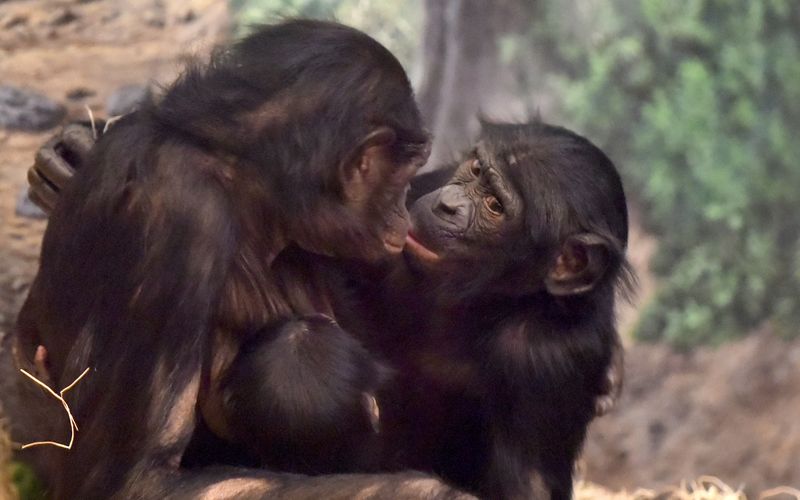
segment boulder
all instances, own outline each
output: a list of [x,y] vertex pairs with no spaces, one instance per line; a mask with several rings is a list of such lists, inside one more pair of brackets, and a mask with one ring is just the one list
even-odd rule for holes
[[6,85],[0,85],[0,126],[11,130],[34,131],[43,131],[54,127],[59,124],[65,115],[66,111],[64,106],[39,93],[28,90]]

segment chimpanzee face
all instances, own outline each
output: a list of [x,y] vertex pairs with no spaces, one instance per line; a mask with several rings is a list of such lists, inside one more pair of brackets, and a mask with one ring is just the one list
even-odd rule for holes
[[397,157],[393,150],[396,145],[395,133],[388,129],[380,128],[370,135],[354,165],[349,166],[343,170],[342,179],[345,206],[354,216],[367,235],[351,253],[365,260],[375,260],[387,255],[397,255],[402,252],[410,225],[409,213],[406,208],[406,196],[410,181],[427,159],[430,149],[427,143],[420,145],[418,155]]
[[461,164],[448,184],[418,200],[411,209],[412,227],[407,240],[406,253],[415,264],[425,268],[448,267],[448,263],[459,262],[463,265],[480,265],[481,260],[489,256],[495,265],[500,260],[506,243],[524,238],[523,234],[524,223],[522,199],[503,173],[509,167],[505,162],[491,154],[480,142]]
[[618,175],[613,165],[604,154],[587,140],[565,129],[535,123],[531,124],[484,124],[483,138],[461,164],[450,181],[440,189],[420,198],[411,208],[412,228],[407,239],[405,255],[412,268],[436,278],[430,282],[447,288],[455,294],[483,293],[487,291],[520,296],[544,289],[554,296],[587,294],[621,262],[627,231],[625,201]]

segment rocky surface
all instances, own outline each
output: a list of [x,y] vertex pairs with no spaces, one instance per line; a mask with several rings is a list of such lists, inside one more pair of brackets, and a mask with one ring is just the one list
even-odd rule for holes
[[44,219],[48,216],[41,209],[31,201],[28,195],[28,189],[23,186],[18,196],[15,208],[15,215],[22,217],[36,219]]
[[123,115],[132,112],[148,99],[150,95],[150,90],[148,86],[144,85],[126,85],[115,90],[106,101],[106,112],[109,117]]
[[65,107],[59,103],[39,93],[7,85],[0,85],[0,127],[12,130],[33,131],[43,131],[54,127],[60,123],[66,112]]

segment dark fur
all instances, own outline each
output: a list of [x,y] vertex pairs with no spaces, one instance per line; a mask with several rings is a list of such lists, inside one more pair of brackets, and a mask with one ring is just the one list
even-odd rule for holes
[[223,382],[223,394],[226,419],[237,442],[244,443],[250,453],[260,458],[260,463],[274,470],[322,473],[363,471],[377,468],[378,438],[378,414],[371,415],[369,406],[385,377],[386,369],[376,362],[361,344],[327,317],[317,315],[291,321],[265,329],[243,344]]
[[[244,470],[178,472],[179,463],[195,428],[196,414],[229,365],[215,365],[228,351],[231,360],[248,334],[278,319],[327,311],[328,287],[309,271],[273,262],[276,256],[292,241],[323,252],[359,258],[376,236],[383,212],[364,210],[376,218],[375,224],[363,223],[342,207],[341,167],[349,161],[358,142],[376,126],[392,129],[391,158],[397,164],[423,158],[427,142],[405,73],[390,53],[366,35],[337,24],[297,21],[264,28],[215,58],[207,68],[193,68],[167,91],[164,99],[120,120],[99,142],[55,208],[43,242],[40,269],[18,320],[18,352],[29,361],[37,344],[47,346],[53,383],[61,388],[89,365],[93,371],[67,396],[81,430],[69,454],[56,449],[54,498],[141,497],[190,496],[223,480],[236,477],[252,479],[237,485],[255,495],[291,481],[268,473]],[[384,479],[402,492],[404,477],[414,490],[416,475]],[[447,492],[438,485],[428,483],[434,495]]]
[[[415,227],[427,226],[427,236],[442,249],[463,247],[464,253],[457,257],[445,255],[433,270],[412,261],[412,277],[401,272],[380,288],[364,292],[374,323],[382,326],[387,335],[369,344],[392,360],[400,375],[398,383],[380,397],[387,452],[385,466],[394,469],[414,468],[433,472],[486,498],[571,498],[572,471],[598,398],[608,394],[607,375],[621,352],[614,316],[615,295],[631,286],[630,272],[624,256],[628,230],[625,200],[618,174],[608,157],[585,139],[565,129],[536,123],[528,125],[485,125],[480,143],[501,175],[509,181],[521,205],[524,224],[488,245],[491,237],[470,226],[461,233],[434,215],[440,190],[417,201],[411,213]],[[555,297],[543,283],[566,239],[577,234],[592,234],[603,244],[598,254],[604,261],[596,282],[587,292]],[[452,186],[466,186],[463,175],[455,174]],[[413,193],[421,194],[428,179],[421,179]],[[470,188],[464,192],[471,200],[475,192]],[[512,154],[517,159],[514,165],[507,163]],[[470,234],[479,240],[465,240]]]

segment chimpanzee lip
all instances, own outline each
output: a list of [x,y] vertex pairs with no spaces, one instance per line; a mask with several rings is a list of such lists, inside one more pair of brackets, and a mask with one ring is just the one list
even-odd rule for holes
[[440,256],[423,244],[413,232],[409,231],[406,237],[405,251],[410,253],[422,260],[429,262],[435,262],[439,260]]
[[391,239],[385,239],[384,242],[384,246],[387,252],[391,254],[398,254],[402,252],[404,248],[405,240],[399,243]]
[[398,254],[403,251],[406,241],[406,231],[400,232],[401,231],[393,232],[386,232],[383,239],[383,243],[386,251],[391,254]]

